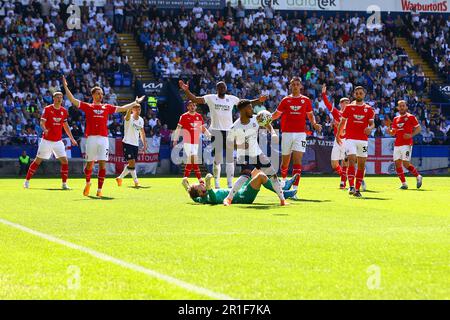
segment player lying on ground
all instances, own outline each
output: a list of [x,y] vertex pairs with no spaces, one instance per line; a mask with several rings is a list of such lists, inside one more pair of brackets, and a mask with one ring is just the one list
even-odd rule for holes
[[[237,105],[239,112],[239,118],[234,123],[227,138],[227,143],[236,147],[237,164],[241,167],[241,174],[233,186],[228,195],[224,200],[223,205],[230,206],[234,197],[245,183],[250,179],[251,173],[255,168],[259,170],[264,169],[266,174],[272,183],[274,189],[280,200],[281,206],[286,204],[284,196],[276,174],[277,170],[273,168],[268,157],[262,151],[259,145],[259,135],[270,132],[272,141],[279,139],[270,123],[271,121],[271,116],[267,117],[268,122],[262,122],[262,118],[258,123],[257,117],[253,113],[253,106],[249,100],[243,99]],[[266,125],[262,128],[260,125]]]
[[103,90],[98,86],[91,88],[91,92],[93,103],[82,102],[75,98],[69,89],[65,76],[62,80],[67,96],[74,106],[85,113],[86,123],[86,128],[85,132],[86,140],[86,150],[85,154],[86,164],[85,168],[86,184],[82,194],[87,197],[90,191],[92,170],[96,160],[99,164],[97,197],[102,197],[102,188],[106,174],[106,163],[108,159],[109,151],[108,129],[107,124],[109,115],[118,112],[126,112],[134,106],[140,105],[144,98],[143,96],[128,104],[120,107],[102,103],[103,97]]
[[61,169],[62,189],[70,189],[67,184],[68,174],[68,160],[66,155],[65,146],[62,140],[62,130],[63,128],[74,146],[78,145],[73,137],[69,126],[67,122],[68,114],[67,110],[62,106],[63,96],[62,92],[53,92],[53,104],[45,107],[40,121],[40,125],[43,130],[42,138],[39,144],[36,158],[29,167],[24,184],[24,188],[29,188],[29,181],[44,159],[48,160],[52,154],[61,162]]
[[[374,128],[374,112],[371,106],[364,102],[365,95],[365,91],[363,87],[357,86],[354,91],[355,101],[347,105],[343,113],[337,131],[336,140],[339,145],[345,145],[345,150],[349,161],[348,176],[350,187],[348,192],[356,197],[362,197],[360,190],[364,177],[366,160],[368,155],[368,137]],[[340,139],[345,129],[345,143]],[[358,168],[356,172],[356,186],[354,182],[355,176],[355,166],[357,164]]]
[[141,107],[140,105],[136,105],[127,111],[124,120],[124,137],[122,141],[123,152],[125,159],[128,163],[124,168],[121,174],[116,179],[118,186],[122,186],[122,179],[130,173],[134,181],[135,187],[139,186],[136,170],[136,161],[138,160],[139,148],[139,137],[143,144],[142,154],[147,150],[147,143],[144,128],[144,121],[142,117],[140,117]]
[[422,184],[422,177],[414,166],[410,163],[413,143],[413,137],[421,132],[421,128],[416,117],[408,112],[406,101],[400,100],[397,107],[400,115],[394,118],[390,130],[389,128],[389,133],[396,138],[394,146],[393,159],[396,166],[396,172],[402,184],[400,188],[403,189],[408,189],[408,188],[402,166],[407,169],[416,177],[417,181],[416,187],[420,188]]
[[307,97],[301,94],[302,87],[301,78],[297,77],[293,77],[290,82],[290,86],[291,94],[282,99],[276,111],[272,114],[272,119],[276,120],[281,117],[281,124],[280,124],[282,135],[281,147],[282,153],[281,174],[284,183],[287,177],[291,156],[293,164],[293,174],[298,174],[298,178],[293,187],[297,189],[300,180],[302,169],[302,159],[306,149],[306,118],[307,116],[313,128],[318,131],[322,130],[321,125],[316,122],[313,112],[311,100]]
[[[234,176],[234,167],[233,150],[228,147],[226,143],[226,136],[233,123],[233,108],[237,105],[239,98],[233,95],[227,94],[227,86],[225,82],[219,81],[216,85],[216,94],[210,94],[198,97],[189,91],[189,85],[181,80],[179,82],[180,88],[184,91],[189,100],[197,104],[205,104],[209,107],[211,122],[209,129],[213,137],[212,141],[214,153],[214,162],[213,171],[215,179],[215,187],[220,189],[220,179],[221,165],[223,162],[223,151],[226,150],[226,157],[225,161],[226,165],[227,185],[231,189]],[[252,105],[257,105],[266,101],[267,96],[261,96],[257,99],[251,100]]]
[[[230,191],[229,189],[213,189],[211,183],[212,175],[208,174],[205,178],[205,184],[201,184],[189,185],[187,178],[183,178],[182,184],[189,195],[194,202],[205,204],[222,204],[225,199],[228,195]],[[234,204],[252,204],[260,190],[261,185],[274,192],[273,185],[267,176],[262,172],[256,169],[252,173],[252,179],[247,181],[235,195],[232,202]],[[285,198],[292,197],[296,194],[297,190],[283,190]],[[292,179],[287,181],[286,185],[292,186],[292,185],[297,177],[296,174]]]
[[193,169],[198,181],[202,182],[201,172],[198,164],[199,162],[199,157],[200,134],[204,133],[206,137],[210,138],[211,134],[206,128],[204,124],[203,118],[200,114],[196,112],[197,105],[190,100],[187,104],[187,112],[181,115],[176,129],[173,135],[173,148],[177,145],[180,134],[182,131],[184,156],[186,157],[186,164],[184,173],[184,177],[189,177]]

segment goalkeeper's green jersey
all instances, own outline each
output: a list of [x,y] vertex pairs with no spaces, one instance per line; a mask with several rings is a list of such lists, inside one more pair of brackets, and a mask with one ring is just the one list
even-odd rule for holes
[[[255,199],[259,191],[252,188],[250,184],[250,178],[241,188],[236,194],[233,199],[232,204],[251,204]],[[214,190],[212,189],[207,191],[207,195],[203,197],[198,197],[192,200],[196,202],[206,204],[222,204],[225,199],[228,195],[230,191],[229,189],[222,189]]]

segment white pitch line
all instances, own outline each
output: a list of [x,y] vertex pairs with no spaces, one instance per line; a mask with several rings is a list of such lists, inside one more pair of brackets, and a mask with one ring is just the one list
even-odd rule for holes
[[182,288],[188,291],[209,297],[214,299],[225,300],[238,300],[224,294],[214,292],[210,290],[184,281],[135,264],[127,262],[122,260],[86,247],[75,244],[44,233],[40,232],[10,221],[0,218],[0,223],[36,236],[51,242],[56,243],[69,248],[83,252],[101,260],[106,261],[131,270],[145,274],[153,278],[164,281],[168,283]]

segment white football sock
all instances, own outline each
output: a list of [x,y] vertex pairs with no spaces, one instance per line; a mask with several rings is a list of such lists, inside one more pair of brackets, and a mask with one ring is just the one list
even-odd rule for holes
[[274,190],[278,196],[281,201],[285,200],[282,189],[279,182],[278,178],[276,176],[272,176],[270,179],[271,182]]
[[220,186],[220,180],[221,168],[221,164],[214,164],[213,167],[213,173],[215,180],[215,185],[216,187]]
[[126,176],[128,175],[129,171],[127,166],[125,166],[122,172],[119,176],[118,178],[122,179]]
[[240,176],[235,183],[229,193],[227,197],[227,198],[232,200],[237,192],[241,189],[242,185],[250,179],[248,176]]
[[129,170],[130,173],[132,177],[136,182],[137,178],[137,174],[135,169],[131,170]]
[[227,163],[226,166],[227,181],[228,187],[231,187],[233,185],[234,171],[234,163]]

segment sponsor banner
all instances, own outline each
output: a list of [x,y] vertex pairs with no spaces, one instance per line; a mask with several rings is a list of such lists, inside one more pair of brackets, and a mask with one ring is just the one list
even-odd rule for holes
[[[449,12],[449,0],[360,0],[356,1],[342,0],[241,0],[242,3],[246,9],[256,9],[270,5],[276,10],[312,10],[319,11],[323,10],[344,11],[360,11],[371,12],[378,10],[384,12],[408,12],[415,10],[418,12]],[[232,6],[237,6],[238,0],[231,0]]]
[[448,98],[450,99],[450,84],[446,85],[440,85],[439,87],[439,91]]
[[163,88],[163,83],[161,82],[145,82],[147,83],[142,83],[142,88],[146,95],[159,95],[161,92]]
[[[153,139],[147,138],[147,150],[143,154],[139,153],[136,165],[136,170],[138,174],[156,174],[156,170],[159,162],[159,151],[160,147],[159,144],[155,144]],[[108,175],[117,175],[121,173],[126,163],[125,159],[123,155],[122,138],[109,138],[109,159],[106,166],[106,171]],[[82,137],[80,145],[82,156],[85,157],[86,139]],[[98,170],[96,165],[94,172],[95,174]]]
[[225,5],[225,0],[148,0],[147,3],[151,6],[155,5],[160,8],[169,8],[178,9],[182,7],[182,6],[187,9],[192,9],[198,1],[199,6],[205,9],[222,9]]

